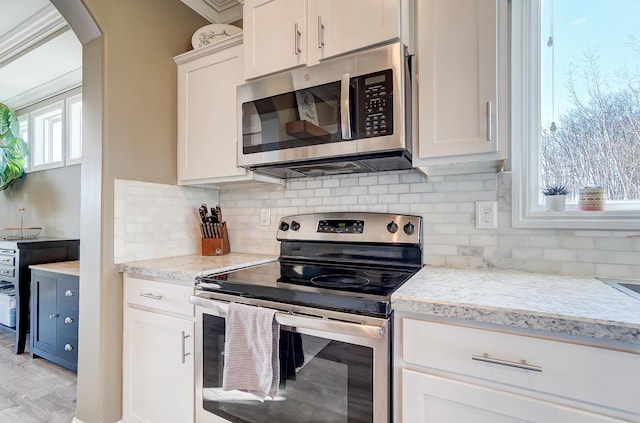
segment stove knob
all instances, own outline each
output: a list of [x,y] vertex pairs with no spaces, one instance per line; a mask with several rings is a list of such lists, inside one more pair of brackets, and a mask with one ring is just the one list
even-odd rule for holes
[[391,221],[387,226],[387,228],[388,232],[392,233],[396,233],[398,230],[398,225],[393,221]]
[[404,225],[403,229],[406,235],[412,235],[415,231],[415,226],[410,222],[405,225]]
[[291,229],[294,231],[298,231],[300,228],[300,224],[298,222],[294,221],[292,221],[291,224]]
[[282,231],[287,231],[289,229],[289,225],[288,223],[283,221],[284,222],[281,222],[279,229]]

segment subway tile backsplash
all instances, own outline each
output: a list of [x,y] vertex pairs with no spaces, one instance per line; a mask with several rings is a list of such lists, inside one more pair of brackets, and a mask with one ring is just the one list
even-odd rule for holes
[[[243,189],[221,187],[220,200],[229,226],[232,251],[278,254],[279,245],[275,238],[279,217],[291,214],[331,211],[361,211],[411,214],[422,215],[424,222],[424,261],[427,265],[457,267],[494,267],[539,272],[627,278],[640,278],[640,238],[624,238],[630,232],[616,231],[556,230],[544,229],[512,229],[511,224],[511,176],[509,172],[427,177],[414,170],[362,174],[288,180],[284,187],[263,186]],[[475,224],[475,201],[498,201],[498,229],[476,229]],[[271,221],[269,226],[260,226],[260,210],[264,208],[270,209]]]
[[[414,170],[288,180],[284,186],[263,185],[252,187],[224,186],[219,190],[172,186],[117,180],[115,187],[115,239],[114,252],[116,263],[130,261],[200,253],[200,235],[195,210],[200,203],[220,204],[229,228],[231,250],[237,252],[279,254],[279,244],[275,238],[280,217],[292,214],[333,211],[363,211],[422,215],[424,223],[424,264],[435,266],[484,268],[491,267],[539,272],[639,279],[640,275],[640,238],[625,238],[630,232],[620,231],[528,229],[512,229],[511,224],[511,176],[509,172],[427,177]],[[475,224],[475,201],[498,201],[498,229],[476,229]],[[268,226],[260,225],[260,209],[270,209],[271,220]]]
[[202,202],[206,202],[210,207],[218,204],[219,196],[217,190],[167,185],[124,180],[114,180],[114,263],[119,263],[158,258],[196,254],[200,254],[200,233],[198,221],[197,209]]

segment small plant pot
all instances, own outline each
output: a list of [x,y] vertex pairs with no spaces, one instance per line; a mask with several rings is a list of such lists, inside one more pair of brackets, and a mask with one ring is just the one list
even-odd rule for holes
[[565,211],[566,195],[549,195],[545,196],[546,210],[549,211]]

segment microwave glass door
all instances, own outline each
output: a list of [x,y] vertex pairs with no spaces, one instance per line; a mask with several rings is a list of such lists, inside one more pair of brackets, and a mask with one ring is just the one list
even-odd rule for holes
[[341,93],[341,81],[331,83],[248,102],[242,104],[243,128],[242,138],[244,153],[248,154],[343,141],[341,129],[340,97]]
[[238,391],[222,391],[225,326],[225,319],[204,313],[203,322],[202,407],[208,412],[229,421],[240,423],[287,422],[308,423],[321,421],[327,423],[369,423],[374,421],[373,410],[373,348],[284,330],[280,333],[280,361],[281,371],[279,395],[274,399],[267,397],[263,403],[250,394]]

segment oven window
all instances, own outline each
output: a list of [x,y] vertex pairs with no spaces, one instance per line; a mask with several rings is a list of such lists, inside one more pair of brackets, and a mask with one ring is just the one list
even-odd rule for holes
[[279,397],[272,399],[268,397],[262,403],[250,394],[237,391],[222,391],[225,323],[223,318],[204,314],[203,319],[203,406],[205,410],[232,422],[245,423],[293,422],[300,423],[369,423],[373,421],[373,348],[356,345],[282,330],[280,336],[280,358],[281,372]]

